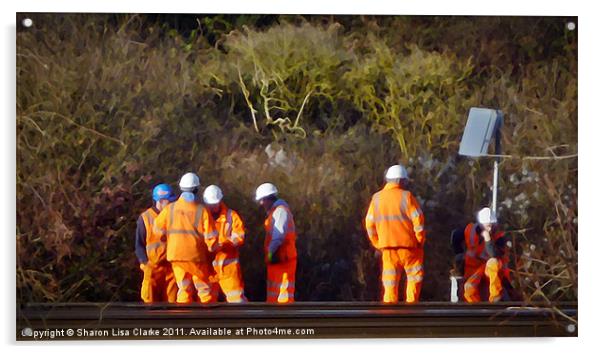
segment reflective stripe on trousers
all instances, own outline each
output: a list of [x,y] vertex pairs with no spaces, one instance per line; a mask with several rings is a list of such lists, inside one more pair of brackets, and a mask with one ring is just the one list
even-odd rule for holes
[[274,264],[268,264],[267,275],[268,275],[266,283],[267,287],[266,291],[267,295],[266,301],[269,303],[290,303],[294,302],[295,283],[296,259],[282,263]]
[[464,297],[467,302],[472,303],[481,301],[480,286],[483,277],[487,278],[489,285],[489,302],[495,302],[501,300],[502,290],[503,292],[502,279],[501,274],[503,267],[500,261],[496,258],[490,258],[486,263],[466,270],[465,278],[467,276],[464,287]]
[[173,271],[179,288],[178,292],[177,301],[179,303],[188,303],[192,301],[192,290],[190,285],[193,284],[196,289],[199,300],[203,303],[211,303],[217,301],[217,289],[210,275],[211,271],[208,265],[200,263],[190,262],[172,262]]
[[394,303],[398,301],[398,296],[399,286],[402,274],[406,274],[405,300],[409,303],[418,302],[421,289],[424,271],[422,263],[424,253],[422,249],[411,249],[397,248],[395,249],[382,249],[382,273],[381,278],[384,290],[383,297],[383,302],[388,303]]
[[215,267],[222,266],[226,266],[231,264],[235,264],[239,263],[239,262],[238,258],[228,258],[230,259],[218,260],[214,260],[211,264]]

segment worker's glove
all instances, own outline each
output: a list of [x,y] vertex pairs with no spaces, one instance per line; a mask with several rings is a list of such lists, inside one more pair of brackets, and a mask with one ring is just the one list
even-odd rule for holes
[[279,263],[280,260],[279,259],[276,253],[268,252],[267,259],[268,257],[268,263],[270,264],[274,264]]

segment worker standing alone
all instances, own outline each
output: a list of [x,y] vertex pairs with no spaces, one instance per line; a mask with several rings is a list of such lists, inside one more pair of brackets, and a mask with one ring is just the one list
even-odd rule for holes
[[167,260],[171,262],[178,288],[177,303],[188,303],[192,301],[192,295],[190,291],[192,284],[196,288],[199,299],[203,304],[217,301],[217,295],[213,277],[213,270],[210,265],[210,256],[209,252],[213,252],[217,246],[218,234],[215,229],[213,217],[202,204],[197,202],[196,197],[200,183],[198,176],[193,173],[186,173],[181,179],[179,185],[182,192],[179,199],[164,209],[155,220],[155,228],[167,235]]
[[489,208],[483,208],[477,214],[477,223],[469,223],[464,230],[466,252],[465,253],[464,276],[465,281],[464,286],[464,297],[467,302],[471,303],[481,301],[480,288],[480,284],[484,277],[488,280],[489,286],[489,302],[496,302],[501,300],[504,288],[503,283],[505,278],[509,285],[510,277],[510,272],[508,268],[508,253],[505,251],[506,247],[506,240],[503,232],[497,229],[497,219],[495,213]]
[[408,173],[402,165],[393,165],[386,171],[386,183],[383,189],[373,195],[365,220],[365,224],[370,242],[376,248],[382,252],[382,274],[381,279],[384,287],[383,302],[388,303],[396,303],[398,299],[398,290],[402,272],[405,272],[407,280],[406,284],[405,299],[406,303],[414,303],[419,301],[424,273],[423,266],[424,252],[423,248],[426,238],[424,227],[424,215],[417,201],[411,192],[407,190],[408,182]]
[[176,302],[177,288],[173,272],[171,267],[166,258],[166,239],[165,235],[154,230],[154,221],[164,207],[177,198],[168,184],[160,184],[154,187],[152,195],[153,195],[154,205],[141,214],[137,221],[135,248],[135,252],[140,264],[140,268],[144,273],[141,289],[141,298],[146,303],[166,301],[171,303]]
[[217,185],[210,185],[205,190],[203,194],[203,200],[207,208],[215,221],[215,226],[218,232],[218,246],[212,264],[218,280],[221,289],[225,296],[228,303],[238,303],[247,302],[244,292],[244,285],[242,277],[242,273],[239,261],[239,247],[243,244],[245,235],[243,222],[238,213],[227,206],[223,201],[223,192]]
[[267,303],[294,303],[296,265],[297,265],[296,235],[294,219],[289,206],[285,201],[277,197],[278,190],[272,183],[265,183],[256,188],[255,200],[263,207],[267,214],[267,217],[264,223],[266,234],[264,245],[265,259],[267,266]]

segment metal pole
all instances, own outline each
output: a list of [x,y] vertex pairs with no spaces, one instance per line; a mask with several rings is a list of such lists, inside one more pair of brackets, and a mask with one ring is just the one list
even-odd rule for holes
[[[500,158],[496,157],[494,158],[493,181],[492,206],[492,210],[497,213],[497,199],[498,189],[499,167]],[[498,110],[497,115],[495,130],[495,155],[501,155],[501,127],[503,123],[503,116],[502,112]]]
[[498,167],[499,161],[498,163],[498,158],[495,158],[494,162],[493,177],[493,188],[492,205],[492,209],[494,213],[497,213],[497,198],[498,178],[499,172]]

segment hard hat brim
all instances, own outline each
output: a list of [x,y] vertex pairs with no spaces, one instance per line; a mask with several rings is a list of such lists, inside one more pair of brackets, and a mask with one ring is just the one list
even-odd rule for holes
[[260,202],[261,200],[266,198],[272,196],[276,195],[278,193],[273,193],[265,195],[258,197],[256,195],[255,200],[256,202]]
[[204,199],[204,203],[207,205],[216,205],[220,203],[221,203],[221,199],[217,200],[219,199]]

